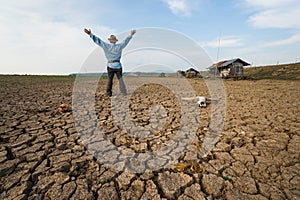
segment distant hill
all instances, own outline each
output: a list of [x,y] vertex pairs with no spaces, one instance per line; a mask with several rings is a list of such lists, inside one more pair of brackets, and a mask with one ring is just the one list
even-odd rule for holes
[[[157,77],[162,75],[163,74],[167,74],[169,76],[173,76],[177,74],[173,72],[168,73],[166,72],[167,73],[159,72],[123,72],[123,76],[148,76],[153,77],[151,76]],[[98,76],[107,77],[107,73],[106,72],[104,73],[72,73],[68,75],[71,76],[91,76],[89,77]]]
[[288,80],[286,79],[293,80],[300,80],[300,62],[297,63],[289,64],[276,65],[270,66],[250,67],[244,69],[244,75],[248,77],[252,77],[256,79],[277,79]]

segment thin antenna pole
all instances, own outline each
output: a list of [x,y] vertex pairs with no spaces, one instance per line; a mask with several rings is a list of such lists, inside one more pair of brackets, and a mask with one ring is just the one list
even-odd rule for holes
[[221,31],[219,34],[218,44],[217,57],[217,63],[219,61],[219,57],[220,47],[221,35]]
[[[219,61],[219,57],[220,47],[221,35],[221,31],[220,29],[219,35],[218,44],[217,57],[216,63],[220,62]],[[217,74],[217,66],[216,64],[215,71],[215,78]]]

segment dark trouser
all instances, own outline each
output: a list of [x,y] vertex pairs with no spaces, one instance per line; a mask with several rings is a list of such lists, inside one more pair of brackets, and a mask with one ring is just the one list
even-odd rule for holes
[[126,94],[127,92],[126,87],[123,80],[122,75],[122,68],[118,69],[115,69],[107,67],[108,77],[107,90],[107,94],[108,96],[112,96],[112,88],[114,75],[116,74],[117,77],[119,81],[119,87],[122,94]]

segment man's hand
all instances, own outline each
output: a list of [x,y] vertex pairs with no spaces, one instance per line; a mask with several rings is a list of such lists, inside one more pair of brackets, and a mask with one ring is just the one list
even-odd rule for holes
[[89,29],[84,29],[84,32],[89,35],[91,34],[91,30]]
[[131,35],[133,36],[136,32],[136,30],[131,30]]

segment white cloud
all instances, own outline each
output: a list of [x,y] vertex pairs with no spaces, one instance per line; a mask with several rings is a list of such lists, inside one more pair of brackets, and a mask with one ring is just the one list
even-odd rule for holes
[[268,8],[270,8],[274,7],[283,6],[289,4],[289,5],[293,3],[297,3],[296,1],[298,0],[245,0],[245,2],[247,5],[255,7],[259,9]]
[[249,7],[254,8],[254,13],[249,17],[248,22],[253,26],[257,28],[283,28],[300,29],[300,6],[298,0],[244,0],[244,3]]
[[[300,42],[300,34],[295,34],[290,37],[286,39],[278,40],[275,41],[262,43],[263,42],[252,41],[251,44],[245,45],[236,46],[236,48],[220,48],[219,56],[219,60],[223,60],[240,57],[241,58],[255,66],[260,66],[281,63],[289,63],[300,60],[299,52],[296,45],[292,45]],[[217,53],[215,48],[208,49],[211,53],[211,55],[216,55]]]
[[[72,15],[70,10],[62,13],[64,9],[62,4],[58,6],[54,4],[49,5],[42,1],[37,4],[31,4],[31,7],[26,4],[29,2],[19,2],[18,4],[7,2],[0,9],[1,14],[0,19],[0,31],[2,35],[0,38],[0,43],[3,48],[0,49],[1,60],[0,73],[43,74],[67,74],[71,72],[75,72],[79,70],[83,62],[91,51],[96,48],[90,39],[83,31],[84,25],[75,23],[82,22],[77,15],[68,16],[67,12]],[[101,26],[90,27],[95,34],[107,37],[114,30],[109,27]],[[72,22],[68,20],[72,18]]]
[[300,28],[300,6],[296,7],[292,7],[288,9],[276,8],[278,9],[268,9],[260,12],[249,17],[249,21],[254,27],[261,28]]
[[290,37],[286,39],[273,41],[268,43],[263,44],[262,46],[265,47],[272,47],[277,46],[288,45],[293,44],[298,42],[299,44],[300,40],[300,34],[295,34]]
[[239,36],[227,36],[225,37],[217,38],[212,41],[206,42],[201,46],[203,46],[215,48],[220,47],[233,47],[240,46],[244,43],[242,43],[242,38]]
[[173,14],[178,15],[188,16],[192,13],[190,13],[190,9],[191,9],[187,1],[185,0],[163,0],[164,3],[166,3]]

